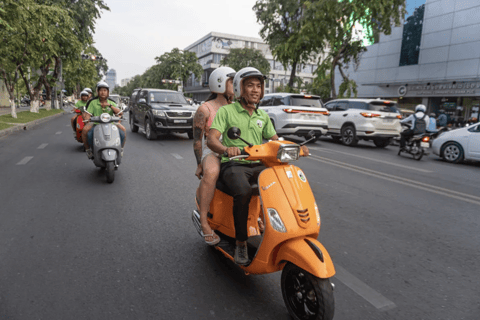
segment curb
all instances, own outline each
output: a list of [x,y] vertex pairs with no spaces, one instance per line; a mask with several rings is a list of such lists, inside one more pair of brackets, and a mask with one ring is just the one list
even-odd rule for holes
[[50,116],[36,120],[23,124],[17,124],[12,127],[2,130],[0,130],[0,137],[4,137],[18,131],[27,130],[31,129],[43,123],[53,119],[59,117],[68,113],[69,112],[65,111],[64,112]]

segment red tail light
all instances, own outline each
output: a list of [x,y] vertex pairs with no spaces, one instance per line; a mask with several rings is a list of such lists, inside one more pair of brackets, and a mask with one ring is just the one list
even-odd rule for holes
[[402,119],[402,116],[400,115],[395,116],[399,119]]
[[422,139],[423,142],[429,142],[430,141],[430,137],[428,136],[424,136]]
[[379,117],[382,115],[373,113],[365,112],[361,112],[363,113],[359,113],[363,116],[367,118],[370,118]]

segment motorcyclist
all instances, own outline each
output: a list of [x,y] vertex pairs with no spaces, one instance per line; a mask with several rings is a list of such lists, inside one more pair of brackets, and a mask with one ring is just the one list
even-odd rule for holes
[[431,133],[435,133],[437,132],[436,127],[437,129],[437,125],[435,117],[435,113],[431,113],[429,118],[429,122],[427,127],[427,131]]
[[426,132],[427,126],[429,122],[429,117],[426,113],[426,107],[421,104],[416,106],[415,110],[415,114],[411,115],[405,119],[400,121],[402,124],[406,124],[411,123],[411,128],[404,130],[401,134],[400,145],[400,149],[405,150],[406,140],[414,135],[422,134]]
[[[82,98],[75,104],[74,109],[79,109],[82,113],[82,115],[85,111],[84,107],[86,106],[89,94],[85,91],[82,91],[80,94],[80,98]],[[75,138],[76,136],[76,122],[78,115],[79,114],[75,114],[71,119],[72,129],[73,127],[74,133]]]
[[214,196],[216,182],[218,178],[220,170],[220,160],[217,154],[213,153],[206,145],[206,138],[208,135],[210,127],[217,112],[220,108],[231,103],[233,99],[233,78],[235,74],[235,70],[228,67],[221,67],[214,70],[209,77],[209,86],[211,94],[204,103],[197,109],[193,123],[193,132],[194,140],[193,147],[197,163],[197,168],[195,174],[201,180],[197,196],[199,200],[200,216],[200,220],[202,227],[203,236],[207,244],[212,245],[216,245],[220,240],[219,236],[214,233],[207,221],[207,216],[210,204]]
[[[85,108],[86,110],[85,120],[89,120],[91,116],[99,116],[103,113],[107,113],[113,116],[119,116],[122,114],[122,110],[117,107],[116,103],[112,100],[108,99],[109,93],[109,86],[106,82],[100,81],[97,85],[97,96],[89,101],[88,102]],[[82,132],[82,138],[86,151],[88,158],[91,159],[93,158],[93,153],[90,148],[88,141],[89,138],[93,142],[93,127],[97,124],[89,122],[84,128]],[[115,123],[120,130],[120,134],[122,142],[122,154],[125,143],[126,139],[126,129],[119,123]]]
[[[255,145],[260,145],[264,139],[279,140],[268,114],[264,111],[258,108],[258,104],[264,95],[265,81],[265,76],[255,68],[247,67],[237,72],[233,81],[234,94],[237,101],[219,109],[216,115],[207,138],[207,145],[214,152],[222,154],[220,176],[224,181],[228,181],[229,192],[233,197],[233,210],[236,240],[236,245],[234,257],[235,262],[240,265],[247,265],[249,261],[247,250],[248,231],[247,226],[248,213],[252,192],[250,181],[256,179],[265,166],[260,161],[236,160],[229,161],[229,157],[241,155],[241,149],[247,145],[240,140],[231,140],[226,134],[229,128],[235,126],[241,130],[243,139]],[[308,155],[308,150],[305,146],[303,154]],[[223,134],[223,142],[219,140]]]
[[442,110],[439,110],[440,115],[438,116],[437,121],[437,126],[440,127],[446,127],[448,119],[446,113],[445,115],[445,110],[441,109]]
[[89,88],[87,87],[82,90],[88,92],[89,96],[88,95],[88,100],[91,100],[93,96],[93,91]]

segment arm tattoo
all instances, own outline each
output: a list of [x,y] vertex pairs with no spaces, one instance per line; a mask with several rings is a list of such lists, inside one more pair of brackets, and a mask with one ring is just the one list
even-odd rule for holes
[[195,115],[193,122],[193,133],[194,139],[193,137],[194,142],[193,147],[195,155],[197,161],[197,165],[201,163],[202,155],[202,138],[204,134],[206,123],[206,119],[205,115],[203,111],[199,110]]

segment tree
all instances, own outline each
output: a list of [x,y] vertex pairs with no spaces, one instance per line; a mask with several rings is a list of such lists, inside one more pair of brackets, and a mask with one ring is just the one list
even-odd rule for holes
[[317,48],[321,48],[328,55],[320,62],[316,73],[322,79],[326,79],[329,74],[331,85],[331,97],[336,99],[335,78],[335,69],[338,68],[343,80],[340,90],[341,95],[345,94],[349,95],[356,92],[356,84],[346,76],[344,69],[351,63],[358,64],[362,52],[367,50],[361,38],[355,36],[356,26],[361,25],[368,31],[364,36],[373,42],[378,33],[391,34],[392,22],[396,25],[400,24],[401,18],[405,13],[405,0],[348,0],[341,1],[325,0],[305,2],[305,17],[301,32],[308,34],[313,30],[321,30],[316,37],[312,38]]
[[263,25],[260,35],[269,46],[275,59],[283,64],[285,70],[291,65],[291,72],[288,87],[293,88],[294,83],[296,76],[297,65],[301,64],[305,64],[316,58],[311,55],[320,49],[318,46],[321,42],[314,43],[312,40],[318,32],[322,32],[322,30],[305,29],[304,25],[305,7],[306,0],[258,0],[253,8],[257,17],[257,21]]
[[188,77],[192,74],[194,74],[196,78],[200,78],[203,73],[203,67],[198,63],[198,59],[195,52],[183,51],[175,47],[171,52],[167,52],[160,56],[155,58],[159,66],[154,68],[150,77],[151,77],[149,81],[158,81],[162,79],[178,79],[182,80],[183,84],[186,84]]
[[223,58],[220,65],[223,66],[228,66],[232,68],[237,71],[243,68],[248,67],[253,67],[259,70],[262,74],[267,75],[270,73],[270,64],[268,60],[264,57],[263,53],[259,50],[254,49],[250,48],[238,48],[236,49],[231,49],[228,55]]

